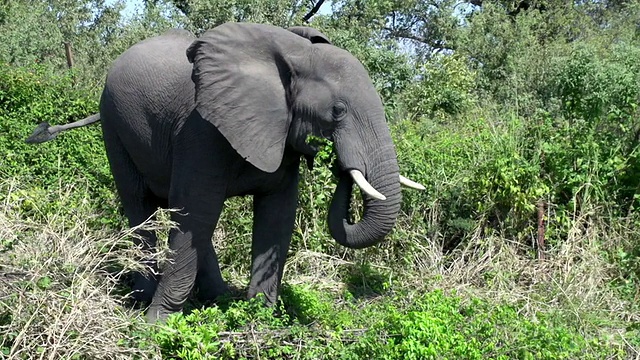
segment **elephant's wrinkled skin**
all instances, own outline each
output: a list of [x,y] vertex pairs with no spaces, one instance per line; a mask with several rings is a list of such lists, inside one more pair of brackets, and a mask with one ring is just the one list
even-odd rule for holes
[[[336,150],[340,179],[330,207],[329,226],[331,234],[340,244],[352,248],[364,248],[378,243],[391,229],[399,212],[401,199],[398,163],[381,101],[364,67],[349,53],[330,44],[326,36],[311,28],[298,27],[287,30],[267,25],[243,23],[227,23],[208,31],[197,39],[187,31],[174,30],[134,45],[116,60],[109,71],[100,103],[100,114],[79,125],[64,125],[69,128],[100,120],[110,166],[130,225],[135,226],[148,219],[158,207],[182,209],[171,216],[180,226],[169,234],[174,261],[164,269],[159,281],[138,274],[133,287],[139,300],[152,300],[147,316],[151,322],[181,309],[194,285],[198,286],[202,298],[211,299],[227,291],[211,241],[225,199],[232,196],[254,195],[254,213],[251,278],[248,297],[263,292],[270,304],[276,300],[294,223],[297,201],[299,163],[302,154],[310,160],[318,150],[306,142],[309,135],[332,139]],[[363,219],[356,224],[347,222],[349,202],[353,181],[348,172],[367,181],[358,183],[366,192]],[[45,139],[30,138],[33,143],[54,138],[62,126],[38,130]],[[155,233],[145,233],[145,247],[155,246]]]

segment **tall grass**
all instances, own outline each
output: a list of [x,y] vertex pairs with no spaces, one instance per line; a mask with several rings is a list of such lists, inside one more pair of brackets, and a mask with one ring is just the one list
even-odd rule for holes
[[[90,226],[91,219],[98,216],[88,200],[78,202],[73,193],[88,195],[89,190],[81,185],[63,186],[50,196],[43,198],[34,198],[22,192],[29,184],[13,179],[0,181],[1,202],[0,214],[0,353],[10,359],[39,359],[84,358],[109,359],[154,358],[155,346],[144,337],[146,326],[139,313],[128,306],[122,284],[123,274],[137,267],[135,260],[143,253],[130,242],[131,229],[119,233]],[[25,218],[22,206],[26,200],[38,206],[55,198],[59,206],[59,212],[46,215],[44,222],[35,222]]]

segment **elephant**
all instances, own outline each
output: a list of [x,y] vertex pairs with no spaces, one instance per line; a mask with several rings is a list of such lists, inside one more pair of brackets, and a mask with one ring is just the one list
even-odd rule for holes
[[[421,190],[425,187],[400,175],[395,149],[386,120],[382,102],[364,66],[349,52],[334,45],[318,30],[306,27],[282,28],[265,24],[243,23],[226,23],[208,30],[198,37],[185,30],[175,29],[135,44],[116,59],[108,71],[99,105],[99,113],[74,123],[60,126],[39,125],[27,142],[38,143],[53,139],[62,131],[100,121],[109,164],[126,217],[133,228],[151,217],[158,208],[177,208],[170,218],[179,225],[169,232],[171,260],[158,277],[136,274],[132,292],[137,300],[148,302],[147,321],[155,322],[181,310],[191,291],[196,288],[201,299],[212,300],[228,291],[211,240],[226,198],[253,195],[253,218],[250,281],[247,298],[263,293],[268,305],[276,302],[293,230],[298,198],[299,167],[304,158],[311,164],[319,148],[307,138],[313,136],[332,140],[337,159],[334,171],[339,178],[329,207],[328,226],[331,235],[340,245],[358,249],[376,245],[390,232],[400,211],[401,184]],[[364,209],[362,219],[355,224],[347,220],[354,182],[363,191]],[[156,234],[147,232],[142,234],[141,247],[151,250],[156,244]]]

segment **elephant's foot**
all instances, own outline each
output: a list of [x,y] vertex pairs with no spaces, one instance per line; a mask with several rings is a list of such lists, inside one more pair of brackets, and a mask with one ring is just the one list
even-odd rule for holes
[[148,303],[152,301],[155,292],[157,288],[157,281],[156,277],[152,274],[145,275],[139,272],[135,272],[133,276],[133,283],[131,296],[134,301]]
[[169,310],[162,306],[157,306],[152,304],[147,311],[145,317],[147,322],[153,324],[159,322],[165,322],[168,317],[173,314],[182,310],[175,310],[177,309]]
[[206,263],[209,266],[204,266],[197,274],[194,288],[196,299],[204,303],[215,301],[218,297],[231,293],[230,288],[224,280],[217,265],[217,261],[210,261]]
[[264,294],[265,298],[265,304],[268,306],[272,306],[276,304],[278,297],[278,286],[274,283],[269,286],[250,286],[249,290],[247,294],[247,299],[251,299],[255,297],[259,294]]

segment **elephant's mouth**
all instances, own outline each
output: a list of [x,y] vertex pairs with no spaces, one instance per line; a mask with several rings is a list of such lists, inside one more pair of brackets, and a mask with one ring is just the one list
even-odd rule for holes
[[334,140],[333,131],[335,130],[331,129],[321,129],[320,132],[321,136],[327,140],[333,142]]

